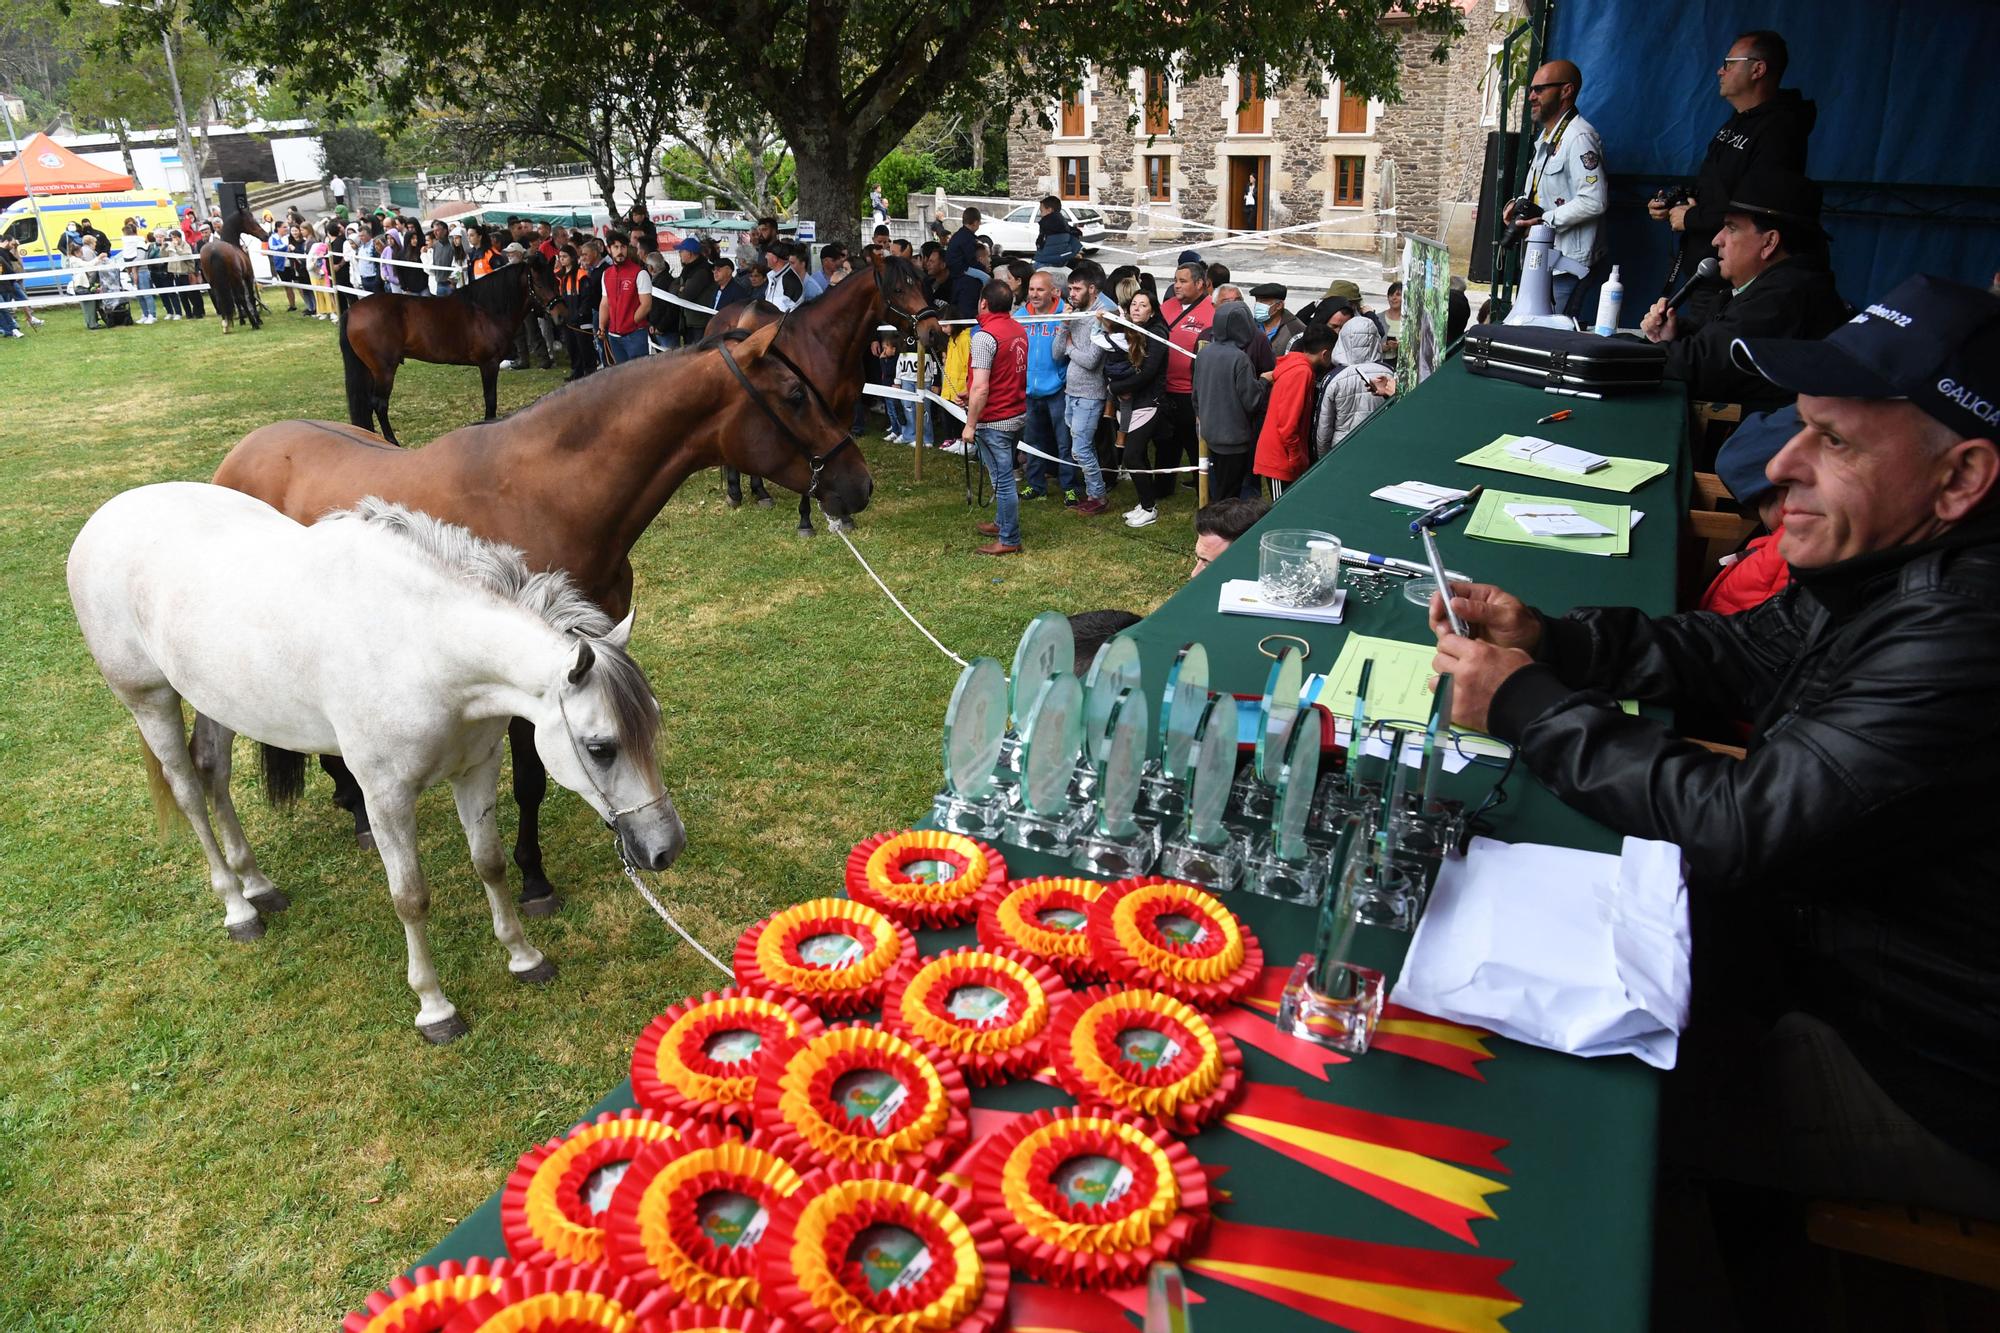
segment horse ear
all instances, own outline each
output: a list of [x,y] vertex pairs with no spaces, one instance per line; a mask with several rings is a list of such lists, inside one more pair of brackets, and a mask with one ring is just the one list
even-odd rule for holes
[[579,683],[591,668],[594,662],[595,654],[588,640],[579,640],[576,659],[567,677],[569,683],[573,685]]
[[628,610],[626,617],[615,626],[605,637],[604,641],[622,650],[627,648],[634,623],[636,612],[636,607]]

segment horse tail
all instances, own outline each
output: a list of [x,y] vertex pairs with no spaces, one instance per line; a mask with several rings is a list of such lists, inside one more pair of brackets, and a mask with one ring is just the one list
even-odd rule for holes
[[373,430],[375,426],[373,405],[374,391],[372,376],[354,349],[349,338],[348,322],[352,307],[340,313],[338,340],[344,370],[346,393],[350,423],[365,430]]
[[287,805],[296,802],[303,793],[305,768],[305,755],[266,744],[259,745],[263,784],[267,801],[274,805]]
[[157,835],[162,841],[167,840],[186,819],[174,797],[160,761],[141,734],[142,757],[146,770]]

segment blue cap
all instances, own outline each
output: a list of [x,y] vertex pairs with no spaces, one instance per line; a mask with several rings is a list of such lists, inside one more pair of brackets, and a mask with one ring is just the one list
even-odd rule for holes
[[1776,411],[1748,416],[1720,447],[1714,469],[1734,498],[1747,510],[1753,510],[1777,486],[1765,475],[1768,464],[1801,427],[1796,403]]
[[703,248],[700,242],[691,236],[680,241],[676,248],[677,252],[698,254],[703,252]]
[[1197,264],[1203,262],[1198,252],[1191,249],[1181,251],[1177,261],[1177,265]]
[[1732,343],[1732,358],[1738,366],[1794,393],[1840,398],[1907,400],[1966,438],[1993,438],[2000,423],[2000,296],[1943,278],[1921,274],[1905,281],[1822,340],[1739,338]]

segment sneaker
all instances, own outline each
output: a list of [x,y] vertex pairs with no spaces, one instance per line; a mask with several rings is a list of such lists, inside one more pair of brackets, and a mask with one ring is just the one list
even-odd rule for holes
[[1080,506],[1082,499],[1078,492],[1072,488],[1064,491],[1063,503],[1066,508],[1075,508]]
[[1101,515],[1107,511],[1110,506],[1102,497],[1086,499],[1075,507],[1075,512],[1080,515],[1089,516]]
[[963,441],[955,441],[939,446],[940,452],[954,456],[965,456],[972,451]]
[[28,318],[30,325],[34,327],[42,327],[45,322],[43,319],[33,316],[31,313]]
[[9,336],[16,338],[20,338],[25,336],[23,332],[18,327],[13,329],[9,330]]
[[1039,489],[1022,489],[1019,494],[1019,498],[1025,500],[1040,500],[1048,494],[1047,490]]
[[1145,511],[1145,506],[1136,504],[1133,508],[1125,512],[1121,517],[1128,520],[1133,518]]
[[499,364],[499,370],[510,370],[515,368],[515,363],[510,359],[503,359]]
[[1128,527],[1137,528],[1148,526],[1156,522],[1158,517],[1157,510],[1140,507],[1136,507],[1125,516],[1125,522]]

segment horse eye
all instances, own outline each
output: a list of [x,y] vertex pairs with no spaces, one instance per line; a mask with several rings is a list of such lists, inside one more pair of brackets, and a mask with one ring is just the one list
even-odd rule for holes
[[803,404],[807,398],[802,386],[795,383],[787,391],[787,399],[796,404]]
[[593,759],[606,764],[610,763],[616,754],[616,746],[607,742],[590,742],[585,747],[586,751]]

